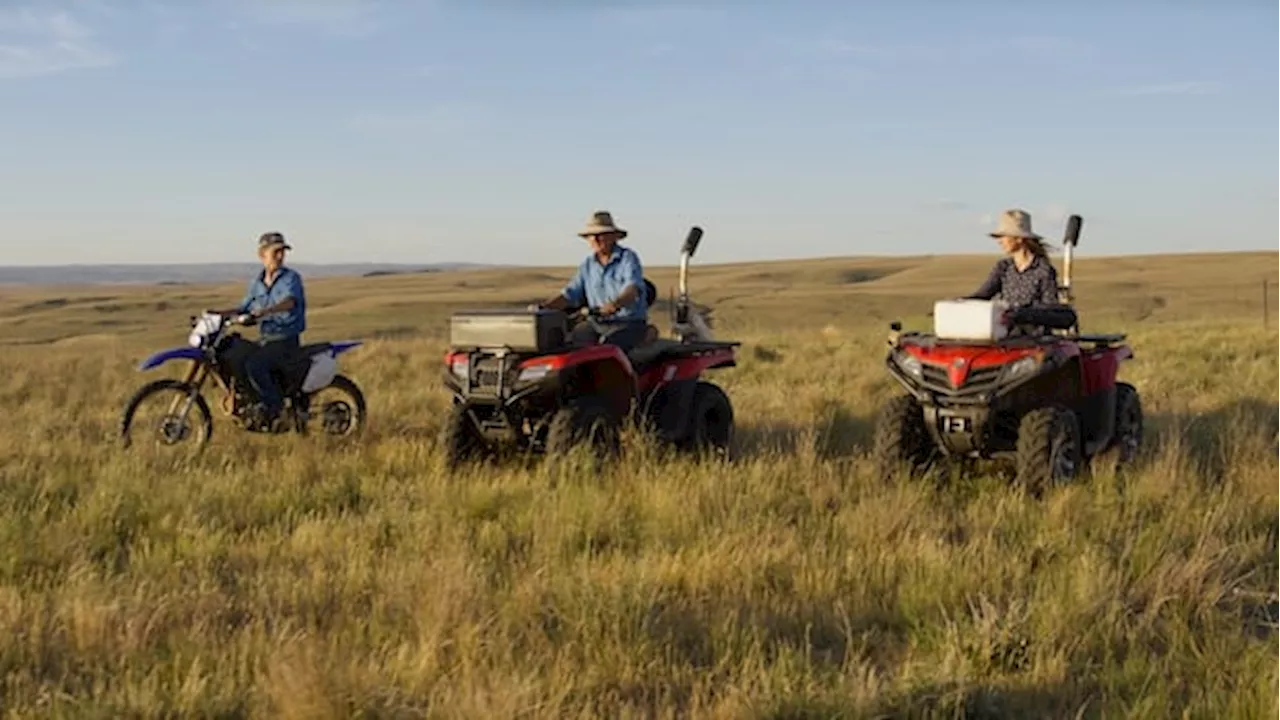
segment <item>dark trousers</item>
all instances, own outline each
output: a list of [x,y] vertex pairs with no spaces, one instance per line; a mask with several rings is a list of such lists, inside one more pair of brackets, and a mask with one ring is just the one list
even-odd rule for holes
[[647,333],[647,323],[643,321],[609,322],[589,320],[575,329],[571,337],[573,344],[611,344],[619,347],[625,353],[630,352],[643,341]]
[[281,369],[292,359],[301,345],[297,335],[289,338],[261,341],[253,354],[248,357],[245,363],[245,370],[251,385],[263,403],[269,415],[274,416],[280,412],[283,406],[280,390],[276,385],[271,376],[273,370]]

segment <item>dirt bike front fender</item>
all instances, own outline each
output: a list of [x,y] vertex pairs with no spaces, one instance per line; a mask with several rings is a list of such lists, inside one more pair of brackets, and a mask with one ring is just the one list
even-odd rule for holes
[[204,357],[203,353],[199,348],[185,347],[178,347],[157,352],[151,355],[139,364],[138,371],[144,371],[152,369],[170,361],[179,360],[201,361]]

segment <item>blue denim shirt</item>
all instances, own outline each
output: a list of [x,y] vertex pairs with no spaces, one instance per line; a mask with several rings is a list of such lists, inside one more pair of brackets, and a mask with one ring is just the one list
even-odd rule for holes
[[602,265],[593,253],[580,264],[574,276],[563,289],[562,294],[573,305],[582,305],[584,301],[589,307],[594,308],[615,300],[628,285],[635,285],[638,291],[637,297],[631,304],[622,307],[608,320],[623,322],[641,322],[647,320],[647,306],[644,294],[643,269],[638,255],[628,248],[616,246],[607,263]]
[[263,340],[280,340],[300,335],[306,329],[306,302],[302,279],[298,273],[287,267],[281,267],[270,289],[265,285],[265,270],[260,272],[249,284],[246,294],[240,306],[240,312],[266,308],[281,302],[290,297],[294,298],[296,304],[289,310],[265,316],[259,320],[260,333]]

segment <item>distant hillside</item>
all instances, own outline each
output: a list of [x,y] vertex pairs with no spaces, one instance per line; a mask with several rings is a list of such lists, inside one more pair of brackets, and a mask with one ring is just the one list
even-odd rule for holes
[[[261,266],[253,263],[211,263],[207,264],[165,264],[71,265],[47,266],[0,266],[0,285],[65,285],[218,283],[246,279]],[[458,263],[424,264],[420,265],[364,263],[360,264],[298,264],[293,266],[309,277],[367,276],[424,273],[448,270],[496,267],[482,264]]]

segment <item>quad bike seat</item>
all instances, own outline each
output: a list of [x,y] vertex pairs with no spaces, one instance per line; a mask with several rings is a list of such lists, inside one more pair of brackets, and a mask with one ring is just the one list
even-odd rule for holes
[[627,354],[628,359],[631,363],[635,372],[640,373],[645,371],[653,364],[659,361],[672,358],[689,357],[712,350],[736,347],[739,343],[722,341],[696,342],[683,342],[673,339],[661,338],[644,345],[637,347]]
[[678,355],[685,346],[678,341],[664,338],[658,338],[637,347],[628,353],[628,359],[637,373],[643,372],[648,366],[669,355]]

